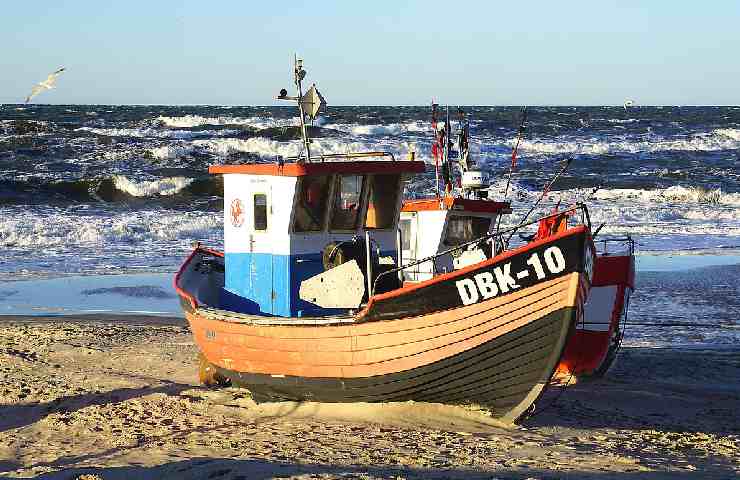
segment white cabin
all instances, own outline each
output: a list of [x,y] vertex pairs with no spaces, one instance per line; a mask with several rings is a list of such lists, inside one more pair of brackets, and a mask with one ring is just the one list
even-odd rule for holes
[[[407,264],[429,257],[484,236],[495,229],[499,215],[511,213],[509,202],[498,202],[480,199],[469,199],[449,196],[447,197],[407,201],[403,205],[400,218],[402,264]],[[404,270],[404,279],[413,282],[425,281],[437,274],[448,272],[485,260],[491,254],[480,248],[470,248],[438,256],[434,262],[428,261]]]
[[[323,274],[333,266],[354,259],[365,277],[360,296],[368,297],[368,288],[381,270],[395,268],[398,262],[397,239],[399,212],[402,200],[403,178],[409,174],[424,172],[424,162],[387,160],[377,161],[323,161],[320,156],[311,163],[278,163],[210,166],[209,173],[224,175],[224,244],[225,284],[222,294],[222,308],[244,313],[287,317],[327,315],[340,312],[325,305],[342,305],[341,299],[333,299],[327,303],[301,294],[301,285],[309,279],[316,278],[319,283],[324,281]],[[393,157],[383,152],[374,152],[374,156]],[[364,248],[368,239],[372,252]]]

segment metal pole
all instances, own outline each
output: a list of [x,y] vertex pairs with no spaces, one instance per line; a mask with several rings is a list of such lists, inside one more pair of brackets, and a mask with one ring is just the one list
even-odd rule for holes
[[369,231],[365,231],[366,255],[366,267],[367,279],[368,301],[373,294],[372,289],[372,269],[371,260],[370,239],[370,235]]
[[301,131],[304,144],[306,151],[307,162],[311,163],[310,140],[307,135],[304,110],[301,102],[302,98],[302,92],[301,77],[302,63],[299,68],[297,53],[294,59],[295,82],[298,90],[298,103],[300,118]]
[[[397,268],[401,268],[403,266],[402,257],[402,232],[399,227],[397,230]],[[403,271],[399,269],[398,274],[398,278],[401,285],[403,285]]]
[[505,248],[508,248],[509,243],[514,234],[519,228],[523,226],[531,213],[535,210],[546,194],[547,194],[554,183],[567,169],[572,162],[574,157],[571,157],[566,160],[566,162],[556,174],[549,183],[545,185],[541,194],[537,201],[533,205],[516,227],[512,230],[509,236],[505,242]]

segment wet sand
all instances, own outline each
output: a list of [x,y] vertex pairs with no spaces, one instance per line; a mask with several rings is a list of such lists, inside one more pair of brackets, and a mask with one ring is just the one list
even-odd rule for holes
[[77,317],[0,317],[0,478],[34,477],[68,479],[272,479],[478,478],[483,479],[736,478],[740,473],[740,350],[681,350],[662,348],[624,348],[607,379],[580,382],[564,390],[554,385],[539,403],[535,415],[520,426],[501,425],[491,419],[483,408],[408,403],[347,405],[304,403],[255,404],[245,389],[205,389],[196,383],[196,350],[186,325],[178,318],[119,316],[81,316]]

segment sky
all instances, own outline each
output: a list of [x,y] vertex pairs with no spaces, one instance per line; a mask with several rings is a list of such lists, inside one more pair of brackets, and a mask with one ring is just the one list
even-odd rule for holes
[[0,103],[21,103],[33,86],[62,65],[67,68],[55,88],[34,98],[35,103],[72,104],[164,104],[275,105],[273,98],[282,87],[292,91],[292,60],[294,52],[304,59],[308,82],[315,82],[330,105],[425,105],[434,98],[443,103],[467,105],[621,105],[628,97],[640,105],[740,105],[740,2],[734,0],[695,2],[653,0],[547,1],[316,1],[309,2],[128,0],[119,2],[43,0],[32,5],[15,1],[3,2],[0,17]]

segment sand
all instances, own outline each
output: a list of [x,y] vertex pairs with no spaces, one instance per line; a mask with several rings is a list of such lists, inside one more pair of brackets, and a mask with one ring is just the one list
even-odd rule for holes
[[459,478],[489,479],[626,478],[736,478],[740,473],[740,350],[697,350],[625,348],[607,379],[578,382],[564,390],[553,386],[539,404],[536,414],[521,426],[499,425],[481,408],[412,403],[347,405],[306,403],[255,404],[245,389],[207,389],[197,384],[195,359],[197,350],[183,320],[152,317],[81,316],[77,317],[0,317],[0,478],[34,477],[68,479],[294,479]]

